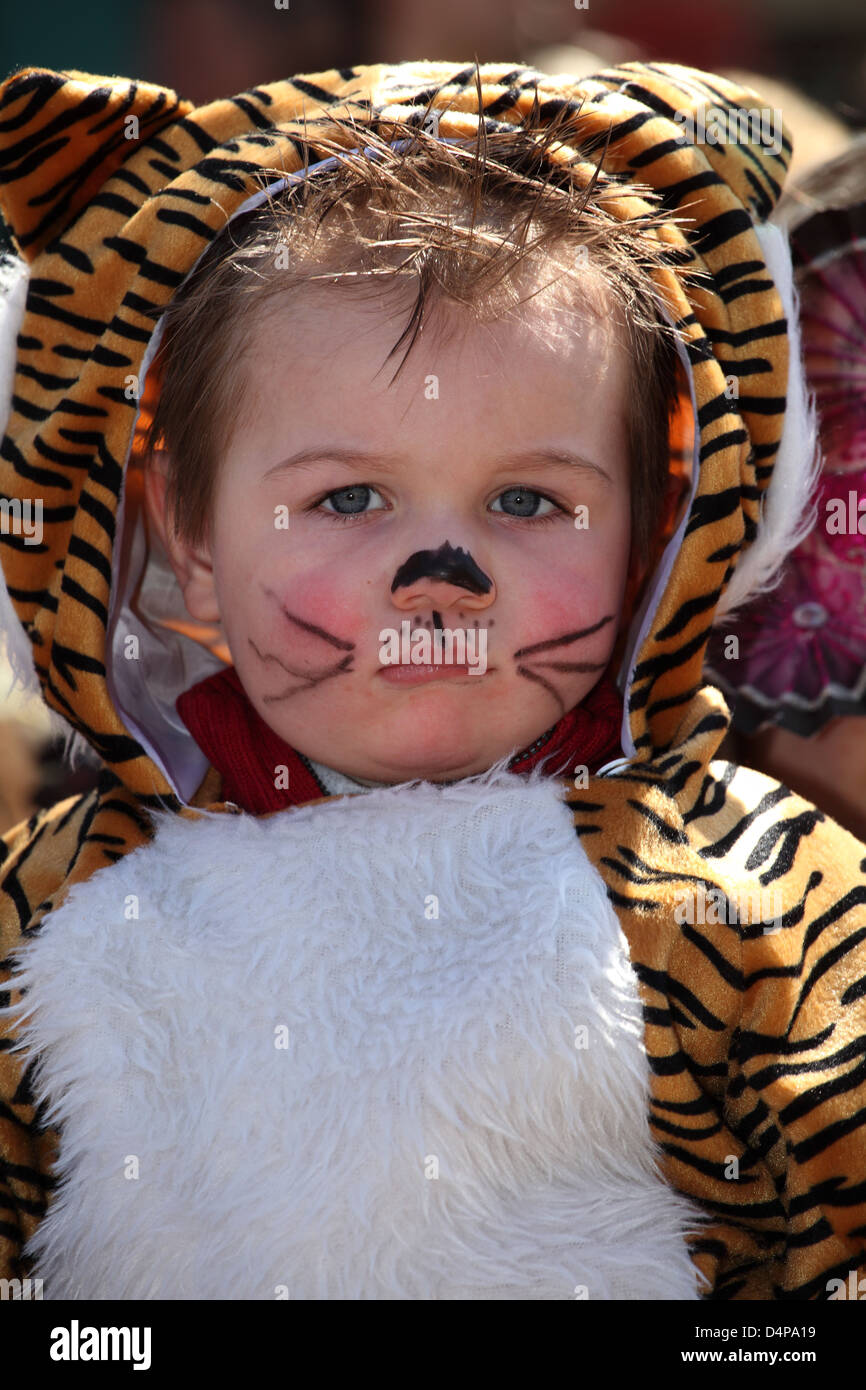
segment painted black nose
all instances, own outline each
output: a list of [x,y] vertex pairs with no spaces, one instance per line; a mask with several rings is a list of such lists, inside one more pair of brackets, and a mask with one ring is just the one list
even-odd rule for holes
[[447,541],[436,550],[423,550],[415,552],[398,568],[391,585],[391,593],[395,594],[402,590],[411,590],[420,585],[430,587],[431,583],[438,585],[447,585],[485,599],[485,605],[492,601],[495,591],[494,583],[478,565],[469,553],[459,547],[453,547]]

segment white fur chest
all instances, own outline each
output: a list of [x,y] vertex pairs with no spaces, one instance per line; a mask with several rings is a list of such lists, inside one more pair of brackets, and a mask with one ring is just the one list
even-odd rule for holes
[[20,954],[31,1015],[21,1037],[42,1059],[35,1090],[62,1129],[58,1193],[29,1245],[46,1298],[147,1299],[450,1299],[695,1298],[698,1278],[682,1236],[697,1220],[695,1208],[658,1176],[647,1118],[649,1078],[637,986],[621,929],[553,781],[520,779],[499,770],[450,787],[414,786],[373,792],[260,820],[224,815],[191,823],[162,817],[155,840],[75,889]]

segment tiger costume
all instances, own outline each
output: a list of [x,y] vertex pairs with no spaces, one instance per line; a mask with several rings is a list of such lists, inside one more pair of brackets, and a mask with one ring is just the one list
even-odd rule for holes
[[[103,762],[98,788],[37,814],[3,838],[0,890],[5,1029],[0,1056],[0,1273],[45,1275],[45,1297],[271,1297],[281,1281],[297,1296],[571,1297],[579,1285],[592,1298],[826,1299],[866,1258],[866,847],[782,784],[716,757],[730,720],[721,692],[701,679],[712,625],[766,587],[801,530],[814,470],[814,428],[803,386],[787,247],[771,219],[792,147],[709,137],[701,116],[710,107],[732,128],[761,98],[727,81],[675,65],[628,63],[581,80],[498,63],[475,66],[408,61],[299,75],[198,107],[156,84],[75,72],[24,69],[0,86],[0,205],[18,252],[5,299],[2,497],[45,500],[41,543],[3,529],[1,617],[18,675]],[[623,664],[623,757],[581,786],[558,779],[482,778],[457,788],[401,787],[363,797],[328,795],[262,820],[234,814],[214,769],[158,705],[188,684],[190,638],[158,624],[154,646],[132,598],[146,590],[136,453],[159,314],[225,223],[249,205],[256,171],[284,177],[316,162],[316,133],[345,136],[340,116],[387,137],[389,117],[434,123],[439,139],[464,139],[538,117],[543,125],[579,103],[587,151],[556,145],[545,158],[581,178],[650,185],[671,217],[662,238],[693,277],[661,276],[685,341],[693,414],[690,492],[634,624]],[[299,1093],[228,1007],[209,1015],[208,991],[228,989],[218,936],[193,938],[197,920],[236,930],[249,1017],[268,1030],[271,970],[310,969],[297,923],[327,930],[321,903],[339,899],[322,844],[392,854],[385,904],[362,872],[354,910],[362,927],[402,900],[397,852],[426,828],[434,838],[470,825],[475,849],[487,849],[485,816],[493,817],[520,871],[502,881],[510,957],[474,917],[470,893],[440,865],[454,921],[481,933],[503,985],[495,1048],[487,1050],[458,998],[435,1003],[436,1031],[419,1015],[405,1039],[407,1067],[423,1091],[423,1111],[385,1082],[365,1112],[345,1054],[327,1072],[316,1048],[298,1047]],[[510,1119],[542,1127],[552,1185],[543,1184],[529,1147],[494,1143],[501,1114],[460,1062],[469,1037],[479,1075],[507,1054],[514,1073],[487,1078]],[[555,924],[572,995],[537,1011],[538,1032],[518,1047],[521,977],[505,967],[523,946],[526,985],[551,1000],[545,932]],[[208,888],[208,867],[225,855],[264,874],[276,845],[293,868],[290,887],[251,881],[232,915]],[[682,894],[700,889],[729,905],[769,888],[782,897],[778,931],[728,911],[680,921]],[[287,1137],[271,1104],[249,1112],[243,1098],[260,1070],[274,1095],[298,1103],[298,1134]],[[368,1017],[355,1038],[360,1074],[378,1077],[370,1048],[395,1045]],[[592,1025],[576,1081],[567,1054],[570,1019]],[[405,947],[404,999],[421,983],[417,922]],[[576,1089],[564,1149],[554,1099],[567,1075]],[[606,204],[620,218],[640,217],[648,205],[631,193]],[[407,1114],[376,1150],[377,1124],[400,1100]],[[580,961],[598,961],[597,1000],[582,994]],[[180,1002],[159,1034],[150,1005],[155,996]],[[548,875],[561,892],[530,903],[527,886]],[[213,640],[195,644],[211,671],[226,659]],[[342,1126],[357,1158],[354,1179],[333,1134]],[[564,1267],[554,1252],[568,1222],[577,1232]],[[501,1190],[476,1188],[479,1165],[501,1175]],[[315,1161],[326,1150],[330,1192],[316,1183]],[[144,662],[124,661],[129,636],[141,638]],[[438,1184],[420,1172],[430,1154],[443,1162]],[[392,1235],[402,1231],[413,1258],[401,1263]],[[138,1183],[123,1180],[130,1159],[142,1162]]]

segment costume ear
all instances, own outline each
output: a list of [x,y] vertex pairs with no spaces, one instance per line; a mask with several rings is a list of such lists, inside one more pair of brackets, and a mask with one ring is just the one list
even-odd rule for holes
[[[708,163],[727,184],[756,221],[766,221],[777,202],[792,155],[791,135],[784,125],[781,109],[769,107],[766,98],[737,80],[709,74],[677,64],[626,62],[596,75],[599,80],[628,94],[676,124],[678,141],[700,147]],[[648,176],[644,149],[631,169],[641,177]],[[662,145],[649,150],[654,162],[670,149]],[[722,234],[718,226],[709,230],[712,242]]]
[[173,90],[120,77],[101,77],[78,71],[61,72],[27,67],[0,84],[0,209],[21,255],[31,263],[54,237],[58,237],[132,152],[163,127],[194,110],[193,102],[180,100]]

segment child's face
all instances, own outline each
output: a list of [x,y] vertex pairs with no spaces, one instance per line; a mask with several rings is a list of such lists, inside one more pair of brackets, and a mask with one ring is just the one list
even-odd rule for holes
[[[190,613],[205,621],[221,621],[238,675],[256,710],[278,735],[308,756],[362,780],[396,782],[418,777],[445,782],[484,771],[499,758],[534,741],[590,691],[610,658],[618,628],[630,550],[630,498],[625,416],[631,366],[625,346],[609,325],[585,310],[564,318],[543,292],[510,319],[479,327],[461,318],[454,337],[439,338],[438,307],[392,387],[388,385],[406,344],[382,367],[407,317],[391,301],[360,303],[323,284],[262,315],[243,367],[245,428],[239,429],[220,462],[210,546],[191,549],[173,541],[172,558]],[[444,662],[396,668],[381,661],[390,629],[398,661],[404,621],[409,634],[440,627],[473,634],[462,673]],[[569,452],[587,466],[544,460],[542,451]]]

